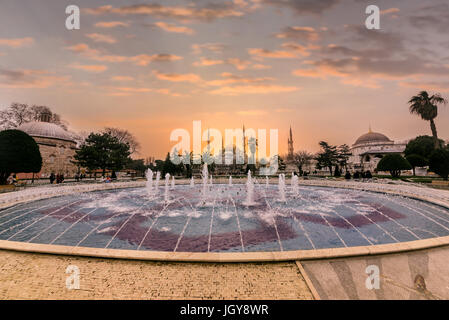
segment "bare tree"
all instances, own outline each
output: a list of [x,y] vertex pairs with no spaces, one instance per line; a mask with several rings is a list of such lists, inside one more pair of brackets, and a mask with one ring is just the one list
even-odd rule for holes
[[15,128],[19,126],[32,120],[32,112],[27,104],[16,103],[12,103],[10,107],[4,110],[0,110],[0,127],[3,129],[10,129]]
[[67,122],[62,120],[60,115],[53,112],[52,112],[50,108],[46,106],[33,105],[31,108],[32,116],[33,120],[36,121],[40,120],[40,116],[44,113],[46,113],[50,115],[50,122],[58,125],[66,130],[68,129],[67,126]]
[[12,103],[11,106],[4,110],[0,110],[0,128],[5,129],[10,129],[18,127],[23,124],[33,121],[38,121],[42,113],[46,112],[46,113],[50,114],[50,122],[54,123],[58,125],[67,130],[67,123],[61,119],[60,115],[52,112],[50,108],[45,106],[38,106],[34,105],[30,108],[28,104],[16,103]]
[[118,142],[127,143],[130,147],[131,154],[138,153],[139,153],[140,148],[140,144],[135,136],[127,130],[118,128],[106,127],[104,130],[104,132],[109,134],[114,137],[115,137],[120,141]]
[[314,157],[313,154],[310,153],[306,151],[297,151],[293,156],[293,160],[296,165],[298,168],[300,174],[302,175],[304,166],[310,165],[310,164]]

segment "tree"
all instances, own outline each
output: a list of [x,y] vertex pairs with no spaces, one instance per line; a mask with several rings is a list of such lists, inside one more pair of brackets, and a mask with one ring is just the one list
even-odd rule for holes
[[119,142],[123,143],[127,143],[130,147],[130,150],[131,154],[138,153],[139,153],[140,148],[140,144],[135,136],[127,130],[118,128],[106,127],[104,131],[112,136],[117,138]]
[[348,171],[347,166],[349,159],[349,158],[352,154],[348,145],[344,144],[340,146],[339,146],[337,150],[338,156],[338,161],[340,165],[343,169],[344,166],[346,172]]
[[66,130],[66,126],[61,119],[60,116],[52,112],[49,107],[43,106],[38,106],[34,105],[30,107],[26,104],[16,103],[12,103],[10,107],[4,110],[0,111],[0,126],[7,129],[15,128],[25,123],[39,120],[41,114],[44,112],[48,113],[50,116],[50,122],[60,125]]
[[449,150],[447,146],[446,148],[442,149],[438,149],[434,151],[430,157],[429,162],[429,166],[430,170],[436,173],[440,176],[445,180],[448,180],[449,172]]
[[67,129],[67,125],[65,121],[63,121],[59,115],[51,111],[50,107],[44,106],[40,106],[34,105],[30,108],[28,104],[16,103],[12,103],[11,106],[4,110],[0,111],[0,128],[9,129],[16,128],[25,123],[39,120],[42,113],[46,113],[50,115],[50,122],[54,123],[66,129]]
[[176,165],[172,162],[170,154],[168,152],[165,160],[163,164],[162,173],[162,174],[165,178],[165,176],[168,172],[170,175],[174,175],[175,174],[177,170]]
[[36,173],[40,172],[42,165],[42,159],[39,148],[34,139],[24,132],[17,130],[5,130],[0,133],[0,185],[6,184],[7,180],[11,173]]
[[130,160],[130,154],[129,145],[121,142],[116,138],[107,133],[91,133],[74,156],[75,161],[80,167],[84,167],[90,170],[103,169],[103,177],[107,169],[115,172],[121,170]]
[[[426,136],[419,136],[414,139],[409,141],[405,149],[404,154],[407,156],[413,154],[419,155],[425,158],[425,159],[429,159],[431,154],[432,154],[435,149],[435,145],[433,137],[425,135]],[[440,139],[439,140],[439,144],[440,146],[444,146],[444,141]]]
[[409,162],[412,167],[413,171],[413,176],[417,175],[416,174],[415,171],[416,167],[424,167],[428,165],[428,160],[422,156],[418,154],[411,154],[406,156],[407,161]]
[[400,176],[402,170],[408,170],[412,169],[412,167],[408,161],[403,157],[399,154],[391,154],[384,156],[379,162],[376,169],[379,171],[389,171],[392,177],[396,178]]
[[439,149],[441,147],[439,143],[438,138],[436,126],[434,120],[438,114],[438,104],[447,104],[447,100],[446,100],[439,94],[435,94],[430,97],[427,91],[422,91],[417,95],[412,97],[410,101],[408,102],[410,105],[409,109],[410,113],[419,115],[422,119],[430,122],[430,125],[434,142],[435,149]]
[[49,107],[45,106],[32,105],[31,109],[31,113],[32,121],[39,121],[42,114],[45,113],[49,115],[50,116],[49,118],[50,122],[58,125],[64,129],[66,130],[68,129],[67,122],[62,120],[60,115],[53,112]]
[[306,151],[297,151],[293,156],[293,160],[297,167],[298,167],[299,173],[301,176],[303,173],[303,167],[309,165],[313,159],[314,157],[312,154]]
[[332,175],[332,167],[338,164],[338,155],[337,148],[338,147],[329,145],[326,141],[322,141],[318,144],[322,147],[322,152],[318,153],[315,159],[316,159],[317,163],[317,168],[323,168],[327,167],[330,171],[330,175]]
[[137,160],[131,159],[125,168],[128,169],[136,171],[137,175],[142,176],[143,176],[147,168],[147,167],[144,162],[144,159],[135,159]]

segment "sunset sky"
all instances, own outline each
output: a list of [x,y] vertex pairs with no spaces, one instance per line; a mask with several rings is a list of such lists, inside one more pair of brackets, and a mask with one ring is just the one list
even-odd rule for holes
[[[95,131],[107,126],[129,129],[142,144],[141,157],[162,157],[174,144],[169,141],[170,132],[178,127],[192,130],[192,121],[201,119],[204,129],[211,127],[219,129],[245,127],[257,129],[279,128],[281,153],[286,152],[289,125],[294,131],[295,149],[317,150],[320,139],[333,144],[351,144],[370,127],[394,140],[403,140],[430,133],[429,123],[409,114],[407,101],[421,90],[440,93],[449,100],[449,4],[447,0],[372,0],[234,0],[162,1],[0,0],[0,108],[5,108],[13,102],[46,105],[67,120],[71,131]],[[381,30],[368,30],[365,26],[365,7],[370,4],[378,5],[382,11]],[[65,28],[65,7],[76,3],[81,9],[81,29],[70,31]],[[436,122],[440,137],[449,140],[449,106],[441,108]]]

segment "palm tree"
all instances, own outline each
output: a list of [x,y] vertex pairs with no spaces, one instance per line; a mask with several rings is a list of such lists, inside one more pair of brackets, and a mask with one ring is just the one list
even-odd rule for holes
[[447,100],[446,100],[439,94],[435,94],[431,96],[425,91],[421,91],[419,94],[411,98],[409,102],[410,106],[410,113],[419,115],[423,120],[430,121],[430,125],[436,149],[440,148],[440,144],[438,139],[436,127],[434,120],[438,114],[438,104],[447,104]]

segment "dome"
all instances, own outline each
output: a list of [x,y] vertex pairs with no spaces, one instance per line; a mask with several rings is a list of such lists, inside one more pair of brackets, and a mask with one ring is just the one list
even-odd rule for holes
[[359,137],[356,141],[354,145],[364,144],[371,143],[388,142],[392,142],[388,137],[383,134],[369,131],[371,132],[369,132]]
[[55,139],[63,140],[73,142],[75,142],[72,136],[69,132],[65,130],[61,127],[53,123],[47,122],[31,122],[20,125],[17,129],[22,131],[28,134],[33,137],[37,137]]

